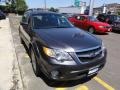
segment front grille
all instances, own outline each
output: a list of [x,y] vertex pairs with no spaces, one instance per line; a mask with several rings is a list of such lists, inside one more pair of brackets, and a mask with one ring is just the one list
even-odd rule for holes
[[110,29],[108,28],[112,28],[109,26],[105,26],[105,28]]
[[77,56],[81,62],[89,62],[94,61],[98,59],[102,56],[102,48],[101,47],[97,47],[97,48],[84,51],[76,52]]
[[115,25],[117,26],[116,27],[120,28],[120,23]]

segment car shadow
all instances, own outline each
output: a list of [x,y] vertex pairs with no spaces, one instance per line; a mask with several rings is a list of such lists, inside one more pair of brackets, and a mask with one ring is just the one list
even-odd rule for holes
[[120,34],[120,30],[114,30],[111,32],[118,34]]
[[109,33],[95,33],[95,35],[109,35]]

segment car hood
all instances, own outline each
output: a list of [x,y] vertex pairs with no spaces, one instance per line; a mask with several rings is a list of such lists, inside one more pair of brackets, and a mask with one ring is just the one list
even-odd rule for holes
[[92,22],[95,24],[101,26],[111,26],[108,24],[103,22],[97,21],[96,22]]
[[43,40],[48,47],[56,49],[63,49],[67,51],[68,52],[70,52],[74,50],[79,50],[91,48],[96,47],[101,45],[101,39],[97,38],[97,37],[86,32],[77,28],[53,28],[51,29],[39,29],[35,30],[35,32],[37,36],[38,37]]

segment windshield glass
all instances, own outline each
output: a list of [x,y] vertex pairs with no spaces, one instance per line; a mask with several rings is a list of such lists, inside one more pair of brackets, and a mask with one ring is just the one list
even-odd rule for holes
[[92,21],[98,21],[97,18],[93,17],[94,16],[89,16],[89,20]]
[[33,18],[33,28],[35,29],[48,28],[69,28],[73,27],[71,23],[63,16],[59,14],[40,14],[38,15],[34,15]]
[[120,17],[116,15],[110,15],[108,16],[111,21],[115,21],[119,20]]
[[117,19],[117,21],[120,21],[120,16],[118,16]]

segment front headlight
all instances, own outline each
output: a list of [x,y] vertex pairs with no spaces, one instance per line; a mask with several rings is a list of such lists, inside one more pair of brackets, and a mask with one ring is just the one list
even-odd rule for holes
[[102,43],[102,50],[105,50],[105,46],[103,42]]
[[103,26],[99,26],[99,28],[106,28]]
[[104,45],[104,43],[102,43],[102,55],[103,57],[105,53],[105,49],[106,49]]
[[44,53],[48,56],[56,59],[56,60],[61,62],[66,61],[72,61],[72,57],[66,52],[61,50],[51,49],[44,47],[43,48]]

